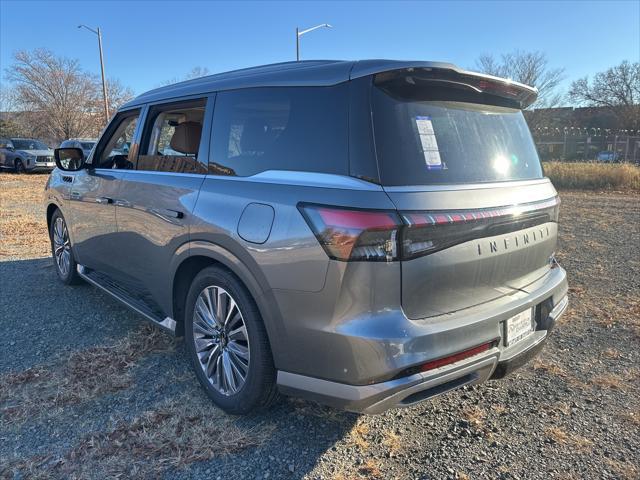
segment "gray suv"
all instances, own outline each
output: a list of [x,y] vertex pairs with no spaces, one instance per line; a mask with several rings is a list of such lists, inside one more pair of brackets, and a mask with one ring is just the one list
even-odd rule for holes
[[17,173],[50,171],[55,168],[54,153],[51,148],[41,141],[29,138],[12,138],[10,139],[0,139],[0,168],[10,169]]
[[119,109],[87,159],[79,148],[56,149],[57,164],[44,193],[56,272],[67,285],[83,279],[107,292],[160,327],[183,336],[199,382],[217,405],[236,415],[273,402],[278,392],[300,396],[351,411],[373,413],[414,404],[460,387],[502,377],[537,354],[568,303],[566,273],[555,261],[559,201],[556,191],[544,174],[521,110],[536,99],[536,89],[502,79],[469,72],[445,63],[370,60],[362,61],[309,61],[269,65],[205,77],[155,89],[138,97]]

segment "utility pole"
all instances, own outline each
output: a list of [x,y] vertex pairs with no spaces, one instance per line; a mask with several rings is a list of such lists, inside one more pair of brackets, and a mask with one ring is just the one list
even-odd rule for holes
[[103,57],[102,36],[100,26],[95,30],[85,25],[79,25],[78,28],[84,28],[97,35],[98,39],[99,52],[101,71],[102,84],[103,96],[103,102],[105,121],[105,126],[108,122],[110,117],[109,112],[107,86],[105,75],[104,61]]
[[300,61],[300,37],[305,34],[317,29],[322,28],[332,28],[331,25],[325,23],[300,31],[298,27],[296,27],[296,61]]

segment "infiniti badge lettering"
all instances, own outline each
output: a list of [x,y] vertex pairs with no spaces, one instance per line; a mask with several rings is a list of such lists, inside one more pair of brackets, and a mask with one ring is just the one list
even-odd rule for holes
[[478,242],[477,247],[478,255],[482,255],[488,252],[491,253],[496,253],[528,245],[528,244],[540,241],[550,236],[550,232],[548,227],[538,228],[527,232],[497,240],[488,241],[483,243]]

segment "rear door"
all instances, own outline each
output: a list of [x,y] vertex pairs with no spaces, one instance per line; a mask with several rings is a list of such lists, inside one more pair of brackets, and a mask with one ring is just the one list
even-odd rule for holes
[[188,241],[191,216],[199,191],[207,171],[209,136],[210,126],[214,96],[155,104],[147,107],[135,168],[127,172],[116,203],[117,231],[115,248],[120,252],[117,258],[118,280],[127,286],[130,293],[141,298],[151,307],[166,312],[170,311],[171,301],[169,267],[177,249]]
[[545,178],[526,122],[516,102],[506,93],[487,94],[500,86],[486,80],[474,84],[468,78],[439,80],[432,70],[424,72],[416,69],[395,74],[379,74],[373,80],[372,102],[374,133],[382,184],[399,211],[405,224],[402,241],[402,306],[409,318],[418,319],[455,311],[484,303],[527,287],[548,272],[557,237],[557,201],[555,189]]
[[119,113],[115,116],[100,141],[92,157],[87,160],[92,167],[75,172],[64,172],[63,179],[70,184],[70,190],[68,206],[75,250],[79,263],[87,267],[109,274],[113,274],[115,262],[114,235],[116,231],[115,206],[121,187],[121,182],[127,170],[133,165],[128,156],[128,147],[134,138],[141,109],[134,109]]

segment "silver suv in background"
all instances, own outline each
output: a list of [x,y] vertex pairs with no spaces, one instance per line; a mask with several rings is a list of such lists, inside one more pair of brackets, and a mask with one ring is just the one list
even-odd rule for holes
[[69,139],[64,141],[60,144],[60,148],[78,148],[82,150],[85,158],[88,158],[91,152],[97,141],[96,139],[88,139],[78,138],[76,139]]
[[35,139],[27,138],[12,138],[8,139],[0,139],[0,167],[4,169],[9,169],[19,173],[45,171],[50,171],[55,168],[54,151],[47,145],[43,142]]
[[217,405],[234,414],[271,404],[280,391],[358,412],[379,413],[393,407],[409,406],[460,387],[502,377],[537,354],[568,303],[566,273],[555,261],[559,200],[552,183],[545,177],[521,110],[536,99],[536,89],[503,79],[469,72],[445,63],[370,60],[362,61],[312,61],[275,64],[205,77],[152,90],[121,107],[88,157],[78,148],[56,149],[57,164],[44,193],[55,268],[60,279],[68,284],[83,280],[101,288],[159,326],[183,337],[198,380]]

